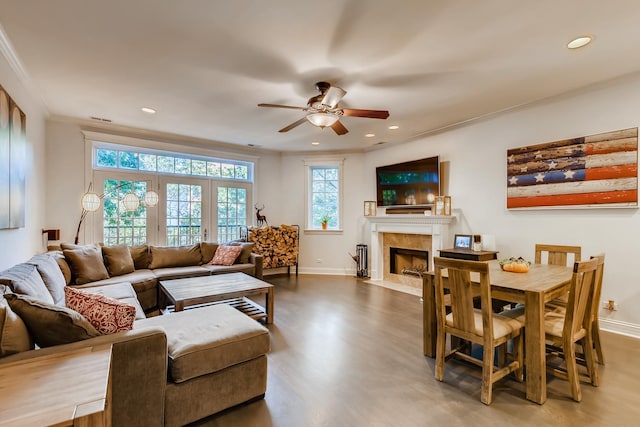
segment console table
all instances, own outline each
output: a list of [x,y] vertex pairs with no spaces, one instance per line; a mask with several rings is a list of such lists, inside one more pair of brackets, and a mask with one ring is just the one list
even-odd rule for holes
[[453,248],[451,249],[443,249],[439,251],[441,257],[475,261],[489,261],[497,258],[498,251],[474,251],[469,249],[459,248]]
[[110,406],[110,387],[111,344],[57,353],[0,365],[0,426],[52,425],[59,426],[111,426]]

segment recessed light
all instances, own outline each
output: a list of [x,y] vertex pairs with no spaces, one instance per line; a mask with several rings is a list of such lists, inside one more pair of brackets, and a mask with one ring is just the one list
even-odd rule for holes
[[363,135],[368,138],[374,137],[376,135],[372,133],[368,133],[368,134]]
[[141,110],[146,113],[151,114],[155,114],[157,111],[155,109],[148,107],[142,107]]
[[320,145],[320,142],[314,141],[310,143],[312,144],[311,145],[317,146]]
[[387,128],[391,130],[399,129],[399,126],[397,125],[392,125]]
[[582,36],[572,40],[567,44],[567,48],[572,49],[577,49],[585,46],[590,43],[593,39],[591,36]]

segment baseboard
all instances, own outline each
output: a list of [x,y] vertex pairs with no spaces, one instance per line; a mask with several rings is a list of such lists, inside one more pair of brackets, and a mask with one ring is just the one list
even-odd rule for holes
[[306,267],[301,267],[299,271],[300,274],[332,275],[351,276],[356,276],[356,272],[355,269],[349,268],[350,269],[342,268],[336,268]]
[[600,329],[603,330],[628,336],[640,339],[640,325],[621,321],[612,319],[603,319],[602,316],[599,320]]

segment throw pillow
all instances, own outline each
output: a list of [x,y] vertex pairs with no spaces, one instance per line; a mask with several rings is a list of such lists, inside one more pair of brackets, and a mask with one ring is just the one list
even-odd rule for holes
[[66,306],[78,312],[82,315],[95,327],[98,332],[105,335],[123,331],[131,330],[136,316],[136,308],[132,305],[99,294],[95,294],[75,288],[65,287]]
[[70,284],[72,279],[71,272],[69,265],[64,257],[62,250],[58,251],[53,251],[49,253],[57,263],[64,277],[66,285]]
[[242,246],[231,246],[223,245],[218,247],[213,258],[209,263],[209,265],[218,265],[231,266],[235,261],[238,257],[242,251]]
[[134,263],[135,270],[148,269],[151,259],[151,257],[148,245],[139,245],[137,246],[130,246],[129,250]]
[[203,264],[208,264],[214,256],[219,244],[216,243],[202,242],[201,241],[200,246],[202,256],[202,260]]
[[6,294],[5,298],[11,308],[24,322],[35,342],[40,347],[46,347],[69,343],[95,337],[100,335],[98,331],[80,314],[68,308],[45,303],[29,296],[16,294]]
[[69,262],[73,277],[75,278],[75,283],[79,285],[109,278],[108,273],[104,264],[100,248],[93,245],[88,245],[73,249],[64,249],[63,252],[66,259]]
[[233,242],[228,245],[235,246],[239,246],[243,248],[240,254],[235,263],[241,264],[245,264],[249,263],[250,255],[252,252],[255,245],[253,242]]
[[48,254],[40,254],[34,256],[26,262],[29,264],[35,265],[45,285],[52,297],[55,305],[64,305],[64,288],[66,285],[66,280],[55,258]]
[[105,264],[110,277],[118,276],[130,273],[134,271],[134,262],[128,247],[124,245],[108,247],[102,247],[102,253]]
[[0,283],[9,287],[13,292],[31,296],[47,303],[54,304],[54,300],[42,279],[35,265],[23,263],[14,266],[0,274]]
[[13,354],[33,349],[34,345],[25,324],[22,320],[16,313],[12,311],[6,300],[0,295],[0,357],[4,357]]

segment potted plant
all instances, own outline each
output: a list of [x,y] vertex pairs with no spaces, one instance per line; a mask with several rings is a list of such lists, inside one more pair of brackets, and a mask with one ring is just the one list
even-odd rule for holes
[[327,215],[323,215],[320,219],[321,225],[323,230],[326,230],[328,225],[328,223],[332,218],[331,216]]

